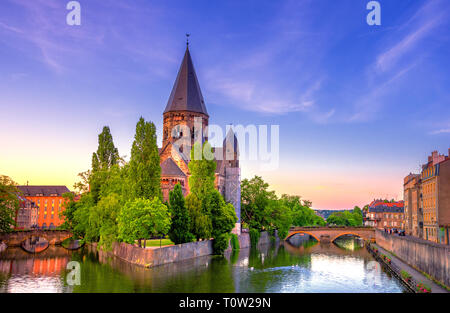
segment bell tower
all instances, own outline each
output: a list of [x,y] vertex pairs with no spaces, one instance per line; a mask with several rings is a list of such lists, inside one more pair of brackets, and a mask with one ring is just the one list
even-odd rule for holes
[[188,44],[171,93],[163,115],[163,149],[168,145],[173,143],[183,137],[190,138],[190,146],[192,147],[196,138],[201,138],[202,142],[208,139],[204,133],[205,128],[208,124],[209,118],[191,57]]

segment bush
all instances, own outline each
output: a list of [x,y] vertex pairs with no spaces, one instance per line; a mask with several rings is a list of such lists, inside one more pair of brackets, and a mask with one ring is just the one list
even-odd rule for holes
[[260,236],[260,231],[256,229],[252,228],[251,228],[249,232],[251,245],[252,247],[256,247],[258,244]]
[[401,270],[401,274],[402,278],[408,281],[412,278],[411,274],[410,274],[406,271],[405,270]]
[[431,288],[422,282],[418,283],[416,287],[416,291],[420,293],[431,293]]
[[226,234],[221,234],[214,238],[213,242],[213,246],[214,254],[221,255],[225,252],[224,251],[228,248],[229,239],[229,235],[225,233]]
[[236,234],[231,234],[231,244],[232,250],[239,250],[240,248],[238,237]]

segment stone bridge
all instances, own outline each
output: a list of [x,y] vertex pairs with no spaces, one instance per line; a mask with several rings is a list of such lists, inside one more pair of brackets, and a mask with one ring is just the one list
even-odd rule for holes
[[10,233],[0,233],[0,242],[4,243],[9,247],[20,246],[23,241],[31,237],[37,237],[44,238],[48,241],[50,245],[58,245],[62,243],[66,239],[72,237],[72,233],[68,231],[62,230],[30,230],[28,231],[14,231]]
[[374,228],[366,227],[291,227],[287,236],[284,240],[289,240],[289,238],[297,234],[306,234],[314,237],[317,241],[322,243],[331,242],[344,235],[353,235],[369,241],[375,241],[375,232]]

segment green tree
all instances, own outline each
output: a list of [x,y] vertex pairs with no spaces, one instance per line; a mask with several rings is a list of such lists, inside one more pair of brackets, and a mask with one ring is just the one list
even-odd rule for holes
[[[213,158],[210,144],[206,141],[202,147],[199,143],[195,143],[193,148],[191,150],[191,159],[188,166],[191,174],[189,181],[190,192],[196,195],[200,200],[204,207],[208,201],[208,198],[215,189],[215,177],[216,163]],[[199,157],[199,151],[204,151]]]
[[180,244],[193,241],[195,236],[190,232],[190,220],[189,213],[185,206],[185,201],[180,184],[176,184],[173,190],[169,194],[169,209],[171,214],[172,222],[169,234],[170,239],[176,244]]
[[264,213],[266,222],[265,223],[265,227],[271,235],[275,235],[275,230],[278,231],[278,236],[283,239],[287,236],[289,229],[292,224],[292,213],[289,208],[289,207],[285,205],[282,201],[278,200],[271,200],[266,208]]
[[224,251],[228,246],[229,235],[235,225],[237,218],[233,205],[225,202],[222,196],[219,191],[215,190],[210,194],[208,205],[211,212],[212,230],[212,236],[214,239],[213,247],[216,254],[223,254]]
[[276,200],[277,198],[274,191],[267,190],[269,186],[260,176],[256,176],[250,180],[244,179],[241,183],[241,217],[243,222],[248,224],[250,228],[256,229],[260,231],[265,229],[265,210],[268,206],[271,200]]
[[152,199],[156,196],[162,198],[160,183],[161,172],[159,152],[157,144],[156,127],[152,122],[146,122],[143,117],[141,117],[136,125],[136,131],[132,147],[129,165],[129,183],[131,195],[131,198],[143,198]]
[[195,194],[191,193],[185,198],[185,205],[189,215],[190,219],[190,232],[194,235],[197,240],[203,239],[207,239],[211,238],[212,226],[210,215],[203,214],[203,207],[201,201]]
[[315,214],[315,212],[309,207],[312,205],[310,201],[304,200],[302,201],[299,196],[294,196],[283,194],[280,200],[283,203],[290,209],[292,216],[292,225],[297,226],[314,226],[318,225],[323,226],[326,224],[325,220],[321,217]]
[[89,183],[91,192],[95,203],[99,202],[99,193],[102,185],[107,178],[107,172],[113,165],[118,164],[119,159],[119,155],[118,150],[114,145],[112,136],[110,130],[109,126],[104,126],[102,131],[98,137],[98,147],[97,152],[94,152],[92,158],[92,170],[89,176]]
[[101,198],[97,205],[92,208],[90,212],[90,226],[97,230],[99,240],[98,242],[100,247],[106,250],[110,250],[112,248],[112,244],[117,241],[117,235],[118,231],[117,226],[117,217],[120,211],[121,205],[120,197],[117,193],[113,193]]
[[120,211],[118,218],[118,238],[123,241],[132,244],[137,240],[147,239],[153,236],[163,235],[167,234],[170,229],[171,222],[169,210],[166,205],[165,206],[157,196],[152,200],[140,198],[130,201],[125,204]]
[[20,192],[16,186],[17,184],[9,177],[4,175],[0,175],[0,232],[11,232],[11,226],[15,226],[15,217],[16,213],[19,208],[19,200],[18,196]]

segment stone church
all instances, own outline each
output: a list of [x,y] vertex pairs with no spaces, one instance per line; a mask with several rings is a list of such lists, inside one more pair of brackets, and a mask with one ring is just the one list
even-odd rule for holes
[[[190,175],[188,166],[190,159],[190,150],[195,142],[205,142],[208,138],[205,130],[209,122],[209,117],[194,67],[188,44],[169,99],[163,114],[163,139],[162,146],[159,150],[161,166],[161,186],[164,199],[168,200],[170,191],[179,182],[185,196],[189,193],[188,179]],[[215,187],[223,196],[225,200],[234,206],[238,220],[233,232],[240,235],[240,204],[241,200],[240,189],[240,174],[238,141],[231,129],[225,136],[222,147],[213,147],[214,158],[216,163],[215,180]]]

